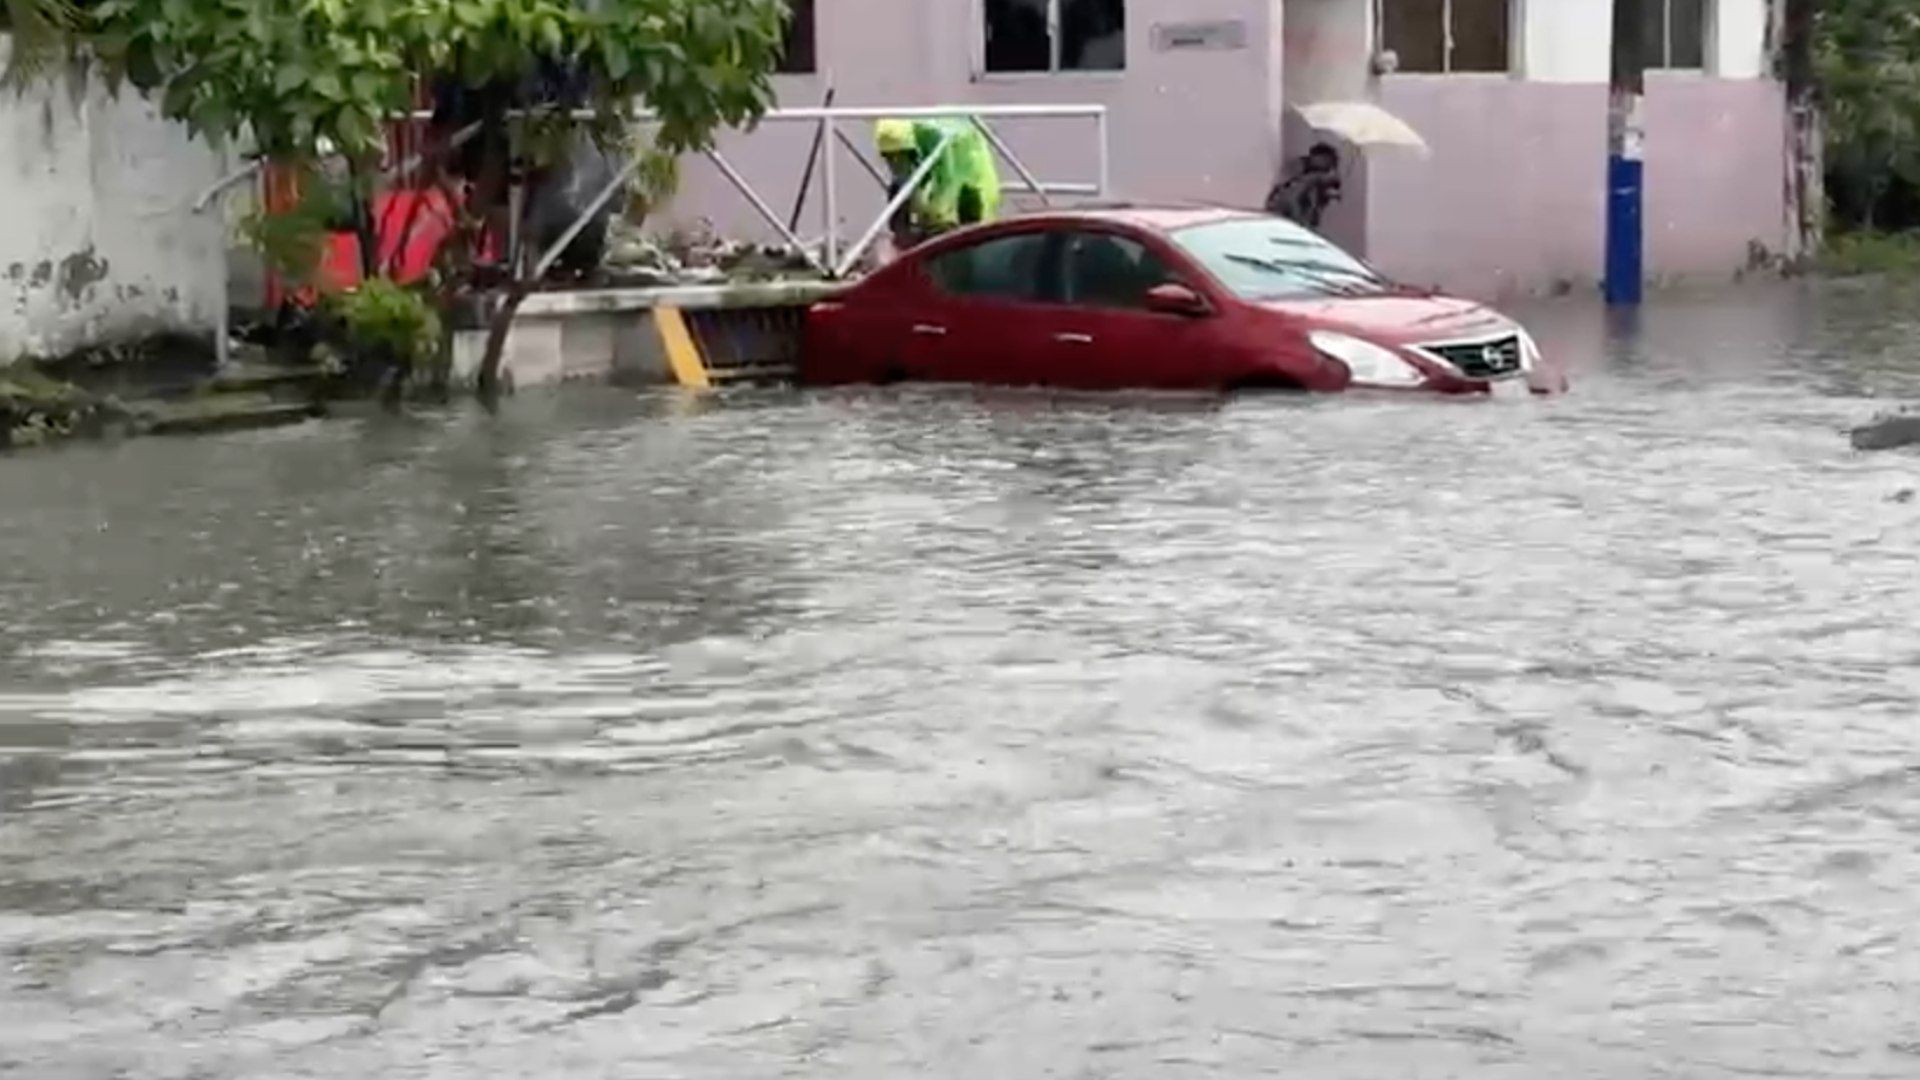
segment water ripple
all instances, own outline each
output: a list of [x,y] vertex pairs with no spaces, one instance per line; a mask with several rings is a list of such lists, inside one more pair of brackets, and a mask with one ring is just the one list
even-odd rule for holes
[[1611,335],[1596,308],[1549,304],[1532,313],[1543,343],[1580,366],[1580,393],[1547,402],[1305,401],[912,389],[688,400],[594,392],[529,395],[505,408],[0,460],[0,980],[0,1076],[303,1077],[675,1076],[1911,1077],[1920,1048],[1909,882],[1920,872],[1920,637],[1910,458],[1853,456],[1840,432],[1883,399],[1920,392],[1911,299],[1847,285],[1663,302]]

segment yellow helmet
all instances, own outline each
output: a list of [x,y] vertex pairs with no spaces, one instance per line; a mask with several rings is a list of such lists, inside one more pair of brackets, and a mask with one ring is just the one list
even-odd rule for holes
[[916,146],[912,124],[908,121],[900,119],[881,119],[875,125],[875,140],[878,151],[883,155],[915,151]]

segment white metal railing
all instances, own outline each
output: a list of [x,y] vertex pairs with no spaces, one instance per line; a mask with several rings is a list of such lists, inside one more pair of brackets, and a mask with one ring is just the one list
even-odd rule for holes
[[[1110,157],[1106,106],[1093,105],[942,105],[901,107],[807,107],[772,110],[763,116],[760,123],[807,122],[822,124],[821,156],[824,236],[821,258],[816,260],[803,242],[716,147],[705,155],[774,230],[828,278],[844,278],[871,247],[892,216],[907,203],[957,136],[950,131],[851,246],[841,249],[835,144],[845,147],[883,189],[889,186],[888,178],[868,160],[840,125],[844,121],[943,119],[969,121],[982,133],[991,148],[1015,173],[1019,182],[1005,185],[1007,190],[1028,192],[1047,202],[1052,195],[1100,196],[1110,188]],[[1096,175],[1092,183],[1042,182],[991,125],[992,119],[1039,119],[1090,120],[1096,128]]]
[[[769,225],[825,278],[844,278],[867,252],[894,213],[910,199],[954,141],[951,131],[912,175],[850,249],[840,250],[837,174],[833,144],[843,145],[883,189],[890,187],[889,177],[873,165],[838,124],[843,121],[954,119],[971,122],[1020,179],[1007,189],[1028,192],[1047,202],[1052,195],[1101,196],[1110,190],[1110,153],[1107,108],[1101,105],[945,105],[937,106],[804,107],[769,110],[758,123],[813,122],[822,125],[823,250],[817,259],[796,232],[769,206],[765,199],[717,148],[708,149],[704,155]],[[990,124],[993,119],[1091,119],[1096,135],[1096,178],[1092,183],[1041,182]],[[587,209],[535,262],[534,276],[543,275],[594,215],[616,194],[641,164],[637,154],[590,202]],[[634,123],[650,123],[658,118],[644,110],[635,116]],[[591,110],[576,110],[573,118],[588,121],[599,115]],[[431,112],[409,114],[416,119],[431,116]]]

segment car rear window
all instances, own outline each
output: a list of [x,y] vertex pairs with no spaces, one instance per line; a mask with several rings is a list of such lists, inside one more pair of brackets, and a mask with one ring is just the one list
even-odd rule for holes
[[945,252],[928,259],[925,265],[928,276],[941,291],[956,295],[1035,301],[1044,299],[1047,291],[1043,286],[1042,270],[1049,234],[1034,232],[994,238]]

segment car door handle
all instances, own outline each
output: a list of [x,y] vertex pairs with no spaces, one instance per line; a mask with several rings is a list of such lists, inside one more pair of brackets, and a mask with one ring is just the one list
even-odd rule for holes
[[1062,343],[1083,344],[1092,344],[1094,340],[1090,335],[1078,333],[1061,333],[1055,335],[1055,340]]
[[912,329],[914,334],[926,336],[944,336],[948,333],[945,327],[929,324],[915,324]]

